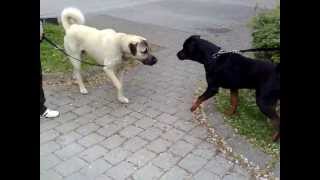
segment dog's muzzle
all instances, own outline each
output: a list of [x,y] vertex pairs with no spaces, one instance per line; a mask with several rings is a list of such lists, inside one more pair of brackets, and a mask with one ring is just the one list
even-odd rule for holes
[[178,59],[182,60],[186,59],[185,53],[183,51],[179,51],[177,54]]
[[157,63],[157,58],[151,55],[146,59],[142,60],[142,63],[145,65],[150,65],[151,66]]

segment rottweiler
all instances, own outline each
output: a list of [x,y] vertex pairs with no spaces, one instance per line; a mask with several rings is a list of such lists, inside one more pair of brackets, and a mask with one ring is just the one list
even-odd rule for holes
[[217,53],[222,51],[222,48],[206,40],[202,39],[197,35],[193,35],[186,39],[183,45],[183,49],[177,53],[177,57],[181,60],[192,60],[204,65],[204,68],[206,73],[207,89],[193,104],[191,108],[192,112],[197,109],[202,102],[212,97],[218,93],[220,87],[227,89],[230,89],[231,99],[231,108],[226,114],[231,115],[236,112],[238,104],[238,89],[254,89],[256,96],[256,102],[261,112],[271,119],[272,124],[276,131],[272,136],[273,141],[277,141],[280,137],[280,118],[276,111],[276,105],[280,97],[280,63],[276,64],[266,61],[252,59],[241,55],[241,54],[232,52],[228,53]]

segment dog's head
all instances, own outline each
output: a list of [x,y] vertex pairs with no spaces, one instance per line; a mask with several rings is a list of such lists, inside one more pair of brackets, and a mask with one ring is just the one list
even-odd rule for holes
[[211,53],[211,54],[219,51],[221,48],[213,44],[208,41],[201,39],[199,35],[193,35],[188,38],[185,41],[183,45],[183,49],[178,52],[177,55],[178,59],[183,60],[192,60],[203,64],[209,54]]
[[186,39],[183,45],[183,49],[181,50],[177,53],[177,57],[181,60],[187,60],[185,59],[192,60],[196,60],[198,56],[197,45],[197,41],[200,40],[200,36],[196,35],[193,35]]
[[149,65],[151,66],[157,63],[157,58],[151,54],[149,45],[148,44],[146,40],[146,39],[143,38],[138,36],[134,36],[136,37],[130,39],[128,42],[128,48],[130,53],[130,57],[137,60],[141,62],[145,65]]

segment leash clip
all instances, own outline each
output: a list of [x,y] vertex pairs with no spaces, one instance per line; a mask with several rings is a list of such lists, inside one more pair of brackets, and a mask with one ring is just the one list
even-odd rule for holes
[[226,53],[224,50],[219,50],[218,52],[213,54],[212,57],[215,58],[219,57],[220,55]]
[[240,52],[240,50],[232,50],[231,53],[234,53],[239,54]]
[[239,50],[233,50],[229,51],[219,50],[218,52],[213,54],[212,57],[215,58],[219,57],[221,54],[232,53],[240,54],[242,52]]

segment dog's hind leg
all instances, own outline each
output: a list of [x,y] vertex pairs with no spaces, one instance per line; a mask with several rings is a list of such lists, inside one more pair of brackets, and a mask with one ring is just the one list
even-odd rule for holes
[[[81,63],[79,62],[73,62],[76,60],[71,60],[73,63],[73,68],[74,66],[73,73],[73,77],[76,79],[79,86],[80,92],[82,94],[88,94],[88,92],[83,82],[83,81],[80,71],[81,67]],[[81,57],[79,56],[75,58]]]
[[122,103],[129,103],[129,101],[123,94],[123,87],[122,82],[116,77],[118,76],[116,76],[114,71],[107,67],[105,67],[103,68],[107,75],[110,79],[117,90],[117,96],[118,100]]
[[[72,56],[73,57],[69,57],[71,63],[73,67],[73,78],[76,80],[80,90],[81,95],[82,94],[87,94],[88,92],[84,85],[82,77],[80,72],[81,70],[81,62],[79,60],[81,60],[81,51],[79,50],[70,50],[70,47],[65,42],[65,49],[68,54]],[[78,60],[72,59],[74,58],[78,59]],[[73,48],[76,49],[78,48]]]
[[278,117],[271,119],[272,120],[272,124],[273,126],[276,130],[277,131],[273,134],[272,139],[274,142],[278,140],[280,137],[280,118]]
[[280,137],[280,118],[277,113],[276,110],[276,103],[277,101],[271,98],[270,97],[267,101],[265,97],[264,99],[260,97],[258,98],[257,99],[257,104],[263,114],[264,113],[269,119],[270,117],[272,125],[276,130],[277,131],[273,134],[272,139],[273,141],[277,141]]
[[231,89],[230,91],[230,95],[231,109],[225,111],[225,114],[229,116],[234,115],[236,112],[238,105],[238,89]]

